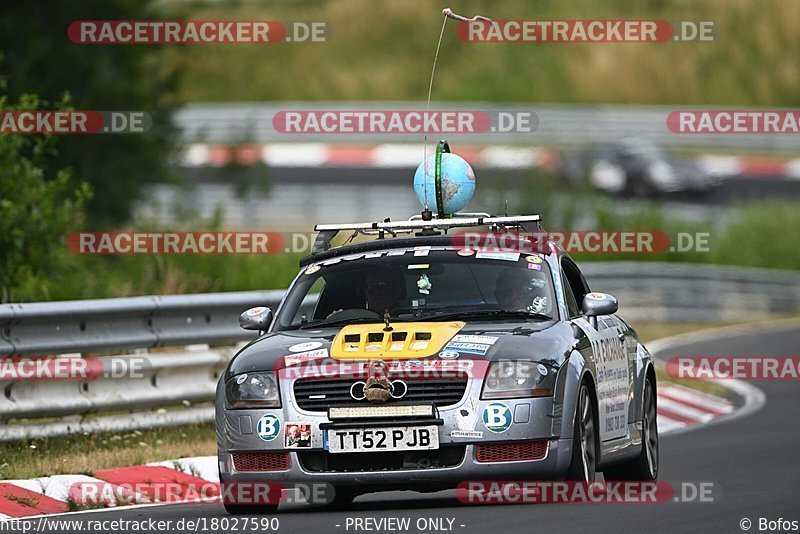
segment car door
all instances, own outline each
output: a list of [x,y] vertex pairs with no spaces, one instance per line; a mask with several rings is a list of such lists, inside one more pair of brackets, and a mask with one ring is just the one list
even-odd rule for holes
[[[615,315],[596,317],[596,323],[583,316],[575,317],[573,322],[585,332],[590,342],[595,361],[599,432],[601,441],[608,441],[626,437],[628,433],[629,400],[633,385],[633,377],[631,371],[632,359],[628,353],[629,342],[629,328]],[[565,256],[562,260],[562,275],[566,281],[564,285],[567,300],[573,298],[577,304],[582,301],[589,288],[583,276],[575,263]]]

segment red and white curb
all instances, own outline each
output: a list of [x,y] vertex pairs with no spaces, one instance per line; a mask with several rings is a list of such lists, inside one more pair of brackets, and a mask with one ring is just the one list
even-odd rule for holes
[[670,383],[659,385],[657,402],[658,428],[660,434],[668,434],[673,431],[682,430],[692,426],[709,423],[715,418],[732,413],[734,409],[733,405],[723,398],[678,385]]
[[[95,500],[110,508],[118,506],[144,506],[140,504],[119,503],[119,496],[123,494],[125,503],[151,503],[157,505],[193,502],[216,502],[220,493],[217,460],[215,455],[160,462],[139,466],[102,470],[86,475],[60,475],[24,480],[0,480],[0,520],[65,513],[71,510],[67,500],[80,501],[75,495],[77,485],[90,488],[96,495]],[[660,385],[657,403],[659,433],[664,435],[698,425],[706,424],[717,417],[731,413],[735,408],[722,398],[674,384]],[[165,502],[156,502],[167,486],[171,497]]]
[[[100,470],[90,475],[60,475],[24,480],[10,480],[0,481],[0,520],[5,520],[33,516],[65,513],[70,511],[69,500],[79,502],[81,487],[90,489],[101,509],[125,505],[120,502],[120,496],[125,503],[152,503],[156,505],[196,502],[215,502],[220,493],[216,456],[190,458],[131,467]],[[167,501],[158,502],[159,497],[169,493]],[[131,504],[138,507],[143,504]]]
[[[194,143],[186,146],[178,156],[177,163],[185,167],[217,167],[233,164],[247,165],[264,164],[275,167],[315,168],[321,167],[416,168],[426,152],[424,144],[386,144],[368,145],[286,142],[284,143],[231,145]],[[559,165],[560,157],[558,151],[546,148],[497,145],[483,147],[466,145],[457,147],[456,152],[477,167],[497,169],[527,169],[539,167],[553,169]],[[782,178],[796,180],[800,179],[800,158],[712,155],[702,155],[697,162],[711,174],[732,178],[743,176],[756,176]],[[434,152],[436,144],[430,143],[427,148],[428,156]]]
[[[385,168],[416,168],[426,152],[425,144],[342,145],[322,143],[273,143],[264,145],[252,144],[236,146],[201,144],[193,144],[186,146],[178,158],[178,164],[187,167],[218,167],[234,163],[242,165],[253,165],[261,163],[276,167],[333,167],[337,166]],[[459,146],[457,153],[477,166],[485,168],[520,169],[539,167],[551,168],[556,166],[559,160],[558,154],[555,150],[533,147],[495,146],[487,147]],[[428,143],[427,155],[435,154],[435,143]]]
[[761,157],[753,156],[742,157],[738,156],[705,155],[698,158],[698,163],[710,174],[732,178],[758,176],[796,180],[800,179],[800,158]]

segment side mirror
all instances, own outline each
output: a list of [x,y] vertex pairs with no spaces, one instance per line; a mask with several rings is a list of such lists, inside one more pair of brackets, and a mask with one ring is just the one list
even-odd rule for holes
[[594,317],[615,314],[618,310],[618,302],[616,298],[610,294],[595,292],[591,292],[586,294],[581,305],[583,314],[589,317]]
[[273,312],[269,307],[259,306],[248,309],[239,316],[239,324],[242,329],[249,330],[256,330],[262,333],[268,329],[273,319]]

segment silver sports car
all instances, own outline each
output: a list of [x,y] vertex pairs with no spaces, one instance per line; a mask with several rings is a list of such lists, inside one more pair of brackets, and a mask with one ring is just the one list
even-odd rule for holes
[[[471,480],[593,480],[600,470],[607,480],[655,480],[658,472],[658,441],[656,421],[656,377],[652,358],[629,324],[617,316],[617,299],[590,289],[575,262],[554,243],[541,239],[533,250],[468,248],[458,243],[448,231],[483,226],[495,233],[518,232],[539,217],[496,217],[479,215],[449,219],[322,226],[313,254],[301,261],[300,271],[275,313],[265,307],[249,309],[240,316],[241,326],[261,333],[232,359],[218,385],[216,404],[219,468],[223,488],[263,482],[278,488],[327,487],[326,499],[346,503],[361,493],[402,489],[437,491]],[[242,501],[223,489],[223,499],[229,513],[275,511],[278,501]],[[337,247],[329,245],[338,230],[376,234],[378,238]]]

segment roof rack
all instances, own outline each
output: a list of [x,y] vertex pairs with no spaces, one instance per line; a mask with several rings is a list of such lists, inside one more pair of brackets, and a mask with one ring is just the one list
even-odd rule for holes
[[314,230],[319,233],[312,248],[312,255],[330,249],[333,238],[341,231],[353,231],[353,235],[375,235],[379,239],[384,239],[387,233],[393,237],[403,234],[410,234],[417,230],[420,236],[439,235],[438,229],[446,232],[450,229],[483,226],[488,226],[499,229],[522,228],[522,223],[536,223],[536,231],[541,231],[539,224],[541,220],[541,215],[509,216],[493,216],[487,213],[455,213],[452,218],[440,219],[434,216],[429,218],[422,215],[416,215],[405,221],[392,221],[388,219],[380,222],[330,224],[321,224],[315,225]]

